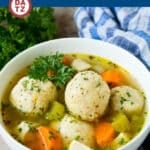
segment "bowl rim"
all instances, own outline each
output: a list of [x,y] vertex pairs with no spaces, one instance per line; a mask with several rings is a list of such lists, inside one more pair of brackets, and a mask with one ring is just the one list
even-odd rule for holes
[[[26,49],[17,55],[13,58],[4,66],[0,72],[0,77],[6,69],[14,62],[15,62],[17,58],[22,57],[23,57],[24,54],[28,53],[32,50],[38,48],[39,46],[43,46],[50,43],[57,43],[65,41],[82,41],[86,42],[91,41],[96,42],[105,46],[107,45],[108,46],[112,48],[117,49],[128,56],[129,56],[134,60],[136,60],[136,63],[140,64],[145,71],[146,72],[150,74],[148,70],[144,64],[137,58],[129,52],[126,50],[122,48],[107,42],[97,40],[93,39],[85,38],[72,37],[70,38],[60,38],[52,40],[42,42],[32,46]],[[136,140],[140,138],[141,135],[145,132],[149,132],[150,130],[150,123],[148,124],[149,123],[145,124],[143,128],[137,136],[132,139],[132,140],[123,146],[122,146],[118,149],[120,150],[124,149],[127,145],[132,145]],[[3,128],[1,124],[0,125],[0,135],[1,133],[3,134],[2,136],[4,139],[3,135],[8,138],[9,138],[10,142],[21,145],[24,150],[28,150],[28,148],[22,144],[20,143],[11,136],[10,135],[7,131],[7,130]],[[147,118],[147,120],[146,122],[150,121],[150,110],[149,112],[146,118]]]

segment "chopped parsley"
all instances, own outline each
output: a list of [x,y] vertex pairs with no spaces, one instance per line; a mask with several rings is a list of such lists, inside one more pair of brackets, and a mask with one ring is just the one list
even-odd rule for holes
[[146,97],[144,92],[142,91],[141,93],[144,99],[145,101],[146,99]]
[[86,73],[85,72],[81,72],[81,75],[86,75]]
[[22,132],[22,128],[18,128],[18,131],[21,132]]
[[122,145],[126,143],[124,139],[125,138],[121,138],[119,142],[120,145]]
[[130,97],[131,97],[131,94],[128,92],[126,92],[127,96]]
[[96,87],[102,86],[101,85],[100,81],[99,83],[97,83]]
[[82,78],[85,80],[88,80],[88,78],[86,77]]
[[120,100],[121,105],[125,104],[123,103],[127,101],[129,101],[123,97],[121,97]]
[[80,136],[78,134],[75,138],[75,140],[78,140],[76,141],[80,140]]
[[112,65],[112,67],[116,68],[118,66],[116,64],[111,61],[108,61],[108,64],[111,65]]
[[95,57],[91,55],[90,54],[89,59],[94,59]]
[[73,119],[69,121],[71,122],[69,123],[76,123],[78,121],[74,119]]
[[29,80],[24,80],[22,83],[23,86],[25,90],[27,90],[27,86],[29,82]]
[[28,90],[40,92],[41,90],[41,88],[37,85],[36,84],[34,81],[31,81],[31,84],[29,80],[24,80],[22,83],[23,86],[25,91]]

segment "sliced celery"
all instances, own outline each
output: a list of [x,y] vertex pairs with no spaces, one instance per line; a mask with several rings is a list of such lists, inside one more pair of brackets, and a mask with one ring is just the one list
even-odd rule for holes
[[64,105],[56,101],[54,101],[51,106],[47,113],[46,114],[46,119],[49,120],[57,120],[61,119],[64,115],[65,114],[65,110]]
[[112,125],[117,132],[124,132],[129,131],[130,127],[130,123],[128,119],[124,113],[118,113],[114,118],[113,123],[112,121]]

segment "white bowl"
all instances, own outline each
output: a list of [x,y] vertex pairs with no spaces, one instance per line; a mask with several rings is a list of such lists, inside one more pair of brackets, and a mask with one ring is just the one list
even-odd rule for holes
[[[128,143],[120,148],[118,149],[121,150],[134,150],[138,148],[144,140],[148,134],[150,130],[150,75],[148,71],[142,63],[136,58],[125,50],[116,46],[106,43],[101,41],[88,39],[74,38],[65,38],[63,39],[59,39],[53,40],[36,45],[26,50],[18,55],[14,58],[1,70],[0,75],[0,100],[7,84],[18,71],[22,68],[23,68],[32,63],[33,60],[37,57],[43,55],[47,55],[51,53],[51,52],[54,53],[58,51],[66,53],[71,53],[75,52],[80,53],[85,53],[99,56],[107,58],[115,63],[119,64],[121,66],[129,71],[132,75],[137,80],[141,87],[144,91],[147,98],[146,103],[147,108],[148,106],[148,113],[144,126],[138,135],[134,138]],[[18,142],[13,138],[9,135],[9,134],[5,129],[2,119],[2,116],[0,116],[0,133],[2,137],[11,149],[16,150],[25,150],[29,149],[27,148]]]

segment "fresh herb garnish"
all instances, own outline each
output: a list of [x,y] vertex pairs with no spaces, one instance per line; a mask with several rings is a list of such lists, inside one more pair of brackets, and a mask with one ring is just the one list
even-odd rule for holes
[[36,44],[37,43],[55,38],[57,35],[57,26],[54,17],[53,8],[38,8],[34,7],[28,16],[21,19],[15,17],[11,15],[8,8],[0,8],[0,69],[12,58],[20,52],[29,47]]
[[101,85],[100,81],[99,83],[97,83],[96,87],[102,86]]
[[[61,87],[65,85],[73,76],[75,74],[76,70],[70,66],[65,66],[62,60],[64,55],[59,53],[54,54],[56,55],[43,56],[39,56],[41,57],[36,58],[32,65],[31,65],[29,69],[28,74],[30,78],[38,79],[42,81],[48,81],[48,80],[53,82],[57,87]],[[53,73],[48,73],[51,72]]]

